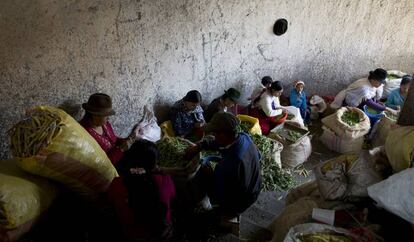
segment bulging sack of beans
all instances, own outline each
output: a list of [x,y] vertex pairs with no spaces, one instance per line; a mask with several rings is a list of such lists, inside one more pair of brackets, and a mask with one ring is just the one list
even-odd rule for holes
[[15,125],[9,132],[11,140],[11,148],[12,154],[21,168],[27,172],[48,178],[62,184],[80,195],[88,196],[105,191],[112,181],[118,174],[106,154],[99,145],[76,120],[63,111],[57,108],[43,106],[39,106],[32,109],[27,112],[27,117]]

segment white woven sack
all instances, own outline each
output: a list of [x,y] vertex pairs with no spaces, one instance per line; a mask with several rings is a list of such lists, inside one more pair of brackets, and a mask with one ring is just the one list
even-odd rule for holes
[[322,126],[323,132],[319,139],[328,149],[343,154],[355,154],[360,152],[364,141],[364,137],[354,138],[342,138],[335,134],[332,130],[325,126]]
[[[363,136],[369,132],[370,128],[370,121],[367,115],[363,111],[358,108],[350,107],[341,107],[336,113],[322,119],[322,123],[340,137],[343,138],[358,138]],[[342,121],[341,116],[348,111],[357,112],[360,118],[360,122],[352,126],[349,125]]]
[[284,166],[293,167],[295,167],[303,163],[308,159],[311,154],[312,150],[311,140],[309,136],[304,136],[299,142],[292,144],[283,144],[283,149],[281,153],[282,162]]

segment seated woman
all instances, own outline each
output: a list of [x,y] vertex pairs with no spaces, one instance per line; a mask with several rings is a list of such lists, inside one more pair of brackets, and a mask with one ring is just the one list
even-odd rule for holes
[[263,134],[265,135],[269,134],[270,130],[279,124],[283,123],[283,117],[287,117],[287,111],[281,107],[279,101],[279,97],[283,91],[283,87],[281,82],[277,81],[273,82],[269,88],[263,90],[261,94],[254,100],[253,100],[250,111],[250,115],[259,119],[260,126]]
[[120,138],[116,136],[111,125],[108,120],[108,117],[115,114],[115,112],[112,108],[112,100],[107,94],[99,93],[95,93],[90,96],[88,102],[82,105],[85,111],[85,114],[80,123],[97,142],[106,153],[114,166],[123,156],[123,154],[135,140],[135,134],[134,129],[127,138]]
[[296,80],[294,84],[294,89],[291,90],[290,97],[290,104],[295,107],[299,108],[301,116],[305,123],[309,123],[310,119],[309,117],[310,113],[307,108],[307,101],[305,92],[303,91],[304,87],[304,82],[300,80]]
[[251,95],[251,96],[247,99],[252,102],[253,101],[260,96],[263,90],[269,88],[273,82],[273,79],[269,76],[264,76],[261,81],[261,84],[254,88],[254,89]]
[[233,88],[229,88],[229,89],[225,91],[223,95],[213,100],[207,108],[205,112],[205,118],[208,123],[215,113],[222,112],[226,112],[235,105],[238,101],[240,97],[240,92],[237,90]]
[[192,140],[197,140],[202,137],[201,128],[205,123],[203,114],[203,110],[200,105],[202,100],[201,95],[197,90],[193,90],[188,92],[184,98],[176,102],[173,106],[170,112],[170,117],[174,131],[176,136],[178,136]]
[[386,106],[396,110],[401,108],[403,106],[405,99],[407,95],[412,82],[412,76],[408,75],[404,75],[406,76],[403,76],[400,84],[400,88],[398,88],[394,90],[388,95],[387,100],[385,104]]
[[377,111],[384,111],[385,109],[392,110],[379,102],[383,92],[383,86],[387,73],[384,69],[379,68],[369,72],[369,77],[360,79],[350,85],[344,90],[343,90],[336,96],[334,101],[332,107],[337,108],[344,106],[357,107],[361,109],[366,105]]
[[164,241],[171,237],[172,231],[171,203],[175,196],[175,186],[170,176],[162,173],[157,167],[156,163],[159,156],[159,152],[155,144],[149,141],[141,139],[134,143],[119,162],[120,166],[120,177],[114,179],[108,190],[108,197],[111,203],[114,205],[116,214],[120,223],[124,238],[128,241]]

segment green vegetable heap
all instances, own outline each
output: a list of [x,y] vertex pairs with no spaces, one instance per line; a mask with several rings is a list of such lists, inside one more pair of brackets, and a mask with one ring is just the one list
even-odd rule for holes
[[261,169],[263,189],[265,191],[286,190],[294,186],[293,176],[292,176],[291,172],[278,167],[278,164],[272,159],[273,151],[273,144],[270,139],[261,135],[255,134],[251,135],[254,142],[259,150],[262,156],[261,165]]
[[167,167],[184,167],[186,166],[188,162],[184,159],[184,155],[186,150],[190,145],[190,144],[180,139],[173,137],[166,137],[156,143],[157,147],[158,148],[160,153],[159,162],[158,162],[160,166]]
[[350,126],[354,126],[356,124],[360,122],[360,118],[358,113],[354,111],[349,111],[349,110],[345,112],[344,113],[341,117],[341,120]]
[[249,122],[245,121],[242,121],[240,124],[241,131],[248,133],[249,133],[249,132],[253,126],[253,124]]
[[389,80],[398,79],[402,77],[397,76],[399,75],[391,74],[387,74],[387,77],[385,77]]
[[294,115],[289,113],[287,116],[287,120],[291,120],[296,116]]
[[302,134],[296,131],[290,130],[288,132],[287,130],[287,135],[289,140],[293,142],[295,142],[300,138],[302,137]]
[[373,114],[374,115],[379,113],[374,109],[370,107],[366,107],[368,108],[366,109],[368,113]]

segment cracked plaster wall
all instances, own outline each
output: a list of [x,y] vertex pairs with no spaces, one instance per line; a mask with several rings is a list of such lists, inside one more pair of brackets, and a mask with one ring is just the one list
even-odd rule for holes
[[[353,80],[362,76],[375,67],[381,67],[412,72],[414,68],[414,35],[413,31],[414,11],[414,0],[361,1],[357,0],[216,0],[206,1],[184,0],[100,0],[35,0],[1,0],[0,5],[0,150],[0,159],[8,156],[6,131],[15,122],[21,118],[25,109],[35,105],[60,105],[65,102],[71,105],[85,102],[90,94],[96,92],[105,92],[111,95],[118,115],[111,119],[118,134],[125,135],[134,122],[138,121],[144,104],[154,106],[161,119],[165,118],[166,107],[192,89],[199,89],[206,102],[221,94],[223,90],[232,86],[240,89],[246,97],[262,76],[269,75],[289,86],[294,79],[304,79],[308,93],[333,94]],[[285,35],[278,37],[272,34],[272,26],[275,20],[282,17],[289,21],[289,29]],[[76,112],[77,105],[70,107]]]

